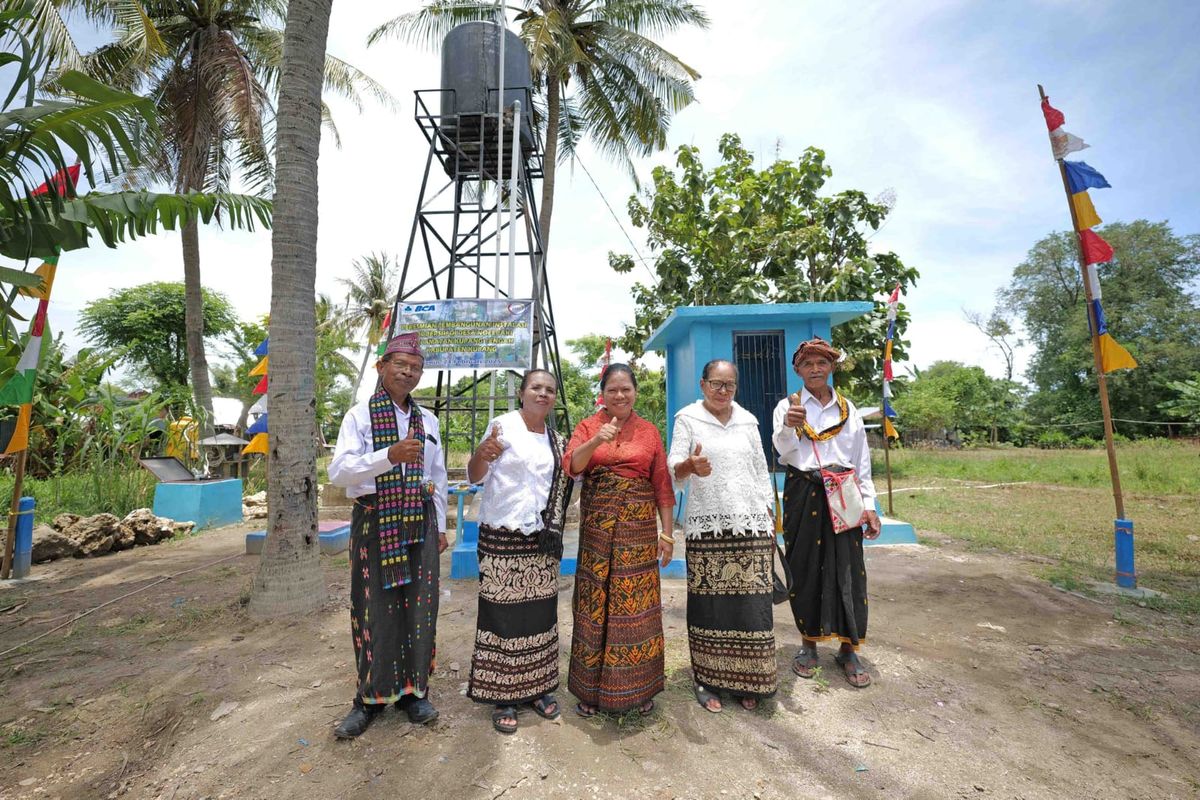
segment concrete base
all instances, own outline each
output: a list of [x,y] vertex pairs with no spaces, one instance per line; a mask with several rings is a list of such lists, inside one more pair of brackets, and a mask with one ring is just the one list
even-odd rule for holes
[[1143,587],[1127,588],[1121,587],[1113,583],[1103,582],[1095,582],[1091,584],[1091,589],[1098,594],[1113,595],[1135,599],[1157,598],[1166,596],[1164,593]]
[[153,509],[154,514],[175,520],[193,522],[197,530],[242,522],[243,482],[239,479],[219,480],[172,483],[159,483],[156,488]]
[[[338,554],[347,550],[350,536],[350,523],[345,521],[322,521],[318,523],[320,553],[328,555]],[[261,555],[265,542],[266,530],[247,533],[245,539],[246,555]]]

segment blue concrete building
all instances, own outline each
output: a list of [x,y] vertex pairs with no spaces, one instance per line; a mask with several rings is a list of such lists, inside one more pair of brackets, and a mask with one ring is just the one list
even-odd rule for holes
[[[728,359],[737,365],[739,374],[737,402],[758,418],[764,451],[772,468],[774,451],[771,442],[771,416],[777,401],[802,388],[802,382],[790,366],[791,354],[800,343],[817,335],[830,341],[833,327],[872,311],[875,305],[867,300],[811,303],[677,307],[646,343],[645,349],[664,351],[666,363],[666,397],[668,421],[668,448],[674,414],[681,408],[700,398],[699,379],[704,364],[713,359]],[[883,533],[875,544],[916,542],[912,525],[885,518]]]

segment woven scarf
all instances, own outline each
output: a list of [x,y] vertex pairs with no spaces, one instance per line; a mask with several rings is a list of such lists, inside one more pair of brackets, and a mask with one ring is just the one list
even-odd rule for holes
[[554,458],[554,466],[546,506],[541,513],[543,528],[538,534],[539,551],[550,555],[561,561],[563,549],[563,532],[566,514],[575,481],[568,475],[563,463],[567,439],[557,431],[547,426],[548,438]]
[[[415,462],[393,465],[391,469],[375,478],[377,523],[380,546],[380,564],[384,589],[412,583],[413,578],[408,555],[410,546],[423,542],[425,527],[424,503],[427,493],[423,483],[424,447]],[[371,396],[369,407],[374,451],[387,448],[401,440],[394,403],[385,389]],[[425,442],[422,410],[410,395],[408,437]]]
[[[833,438],[842,430],[848,419],[848,407],[846,399],[835,390],[835,397],[840,413],[839,421],[819,432],[814,431],[807,421],[802,426],[795,428],[797,437],[806,436],[813,441],[826,441]],[[799,392],[793,396],[798,400]]]

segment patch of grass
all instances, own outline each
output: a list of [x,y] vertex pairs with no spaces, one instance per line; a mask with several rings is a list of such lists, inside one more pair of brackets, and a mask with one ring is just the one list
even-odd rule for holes
[[342,555],[332,559],[330,563],[332,567],[343,568],[349,567],[349,557],[346,555]]
[[[1084,488],[1107,488],[1110,482],[1105,449],[1087,450],[1044,450],[1033,448],[980,448],[956,450],[893,449],[890,454],[893,478],[899,485],[911,485],[937,478],[977,481],[988,483],[1026,481]],[[1167,440],[1148,440],[1117,445],[1117,457],[1125,492],[1175,495],[1200,494],[1200,449],[1192,444]],[[884,476],[882,452],[876,450],[873,471],[876,476]]]
[[[35,499],[35,524],[48,523],[61,512],[85,515],[107,512],[122,518],[135,508],[150,507],[157,482],[153,475],[139,466],[114,468],[106,466],[92,470],[42,478],[27,476],[23,482],[22,493]],[[0,496],[10,496],[13,483],[11,474],[0,475]]]
[[[1057,565],[1043,572],[1043,577],[1068,589],[1079,589],[1091,581],[1111,582],[1115,571],[1112,541],[1112,497],[1109,487],[1089,488],[1048,484],[1040,486],[1012,486],[989,489],[954,487],[932,492],[895,492],[895,516],[923,530],[934,530],[977,547],[1054,559]],[[1126,515],[1134,520],[1134,550],[1140,585],[1166,593],[1167,598],[1157,601],[1164,610],[1187,615],[1200,614],[1200,549],[1187,539],[1194,532],[1195,496],[1126,492]],[[931,453],[938,471],[958,457],[962,473],[974,480],[995,481],[996,475],[965,469],[977,464],[977,453],[967,451],[960,453]],[[1026,457],[1025,451],[1007,450],[1003,456],[1012,460]],[[1087,456],[1083,453],[1057,451],[1050,456]],[[1177,477],[1180,482],[1195,481],[1196,468],[1190,476]],[[920,469],[920,463],[912,461],[909,474]],[[1006,477],[1021,478],[1020,470]],[[931,480],[929,475],[919,475],[918,480]],[[1031,451],[1036,462],[1040,451]]]
[[0,737],[0,747],[7,748],[12,748],[36,745],[46,738],[46,732],[38,729],[15,728]]
[[1081,579],[1079,569],[1072,564],[1064,563],[1059,563],[1039,570],[1038,575],[1051,584],[1068,591],[1080,591],[1087,588],[1086,583]]

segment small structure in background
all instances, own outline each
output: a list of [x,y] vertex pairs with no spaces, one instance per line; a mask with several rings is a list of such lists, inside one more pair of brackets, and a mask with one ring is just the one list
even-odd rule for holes
[[158,478],[152,511],[157,516],[194,523],[197,530],[242,522],[243,481],[239,478],[205,478],[195,475],[178,458],[166,456],[139,459],[140,463]]
[[[668,450],[674,413],[700,398],[699,380],[704,364],[713,359],[731,360],[738,368],[737,402],[759,420],[761,442],[775,476],[777,491],[781,489],[783,472],[775,460],[772,442],[772,416],[775,405],[788,394],[800,390],[802,382],[791,367],[791,354],[800,343],[816,336],[831,341],[833,327],[873,311],[874,303],[867,301],[677,307],[648,340],[644,349],[665,351]],[[917,543],[912,525],[881,515],[883,529],[879,539],[863,543],[868,545]],[[676,512],[682,515],[686,493]]]
[[242,448],[250,442],[230,433],[219,433],[201,440],[198,444],[204,449],[204,453],[211,472],[225,478],[246,478],[247,463],[242,457]]

